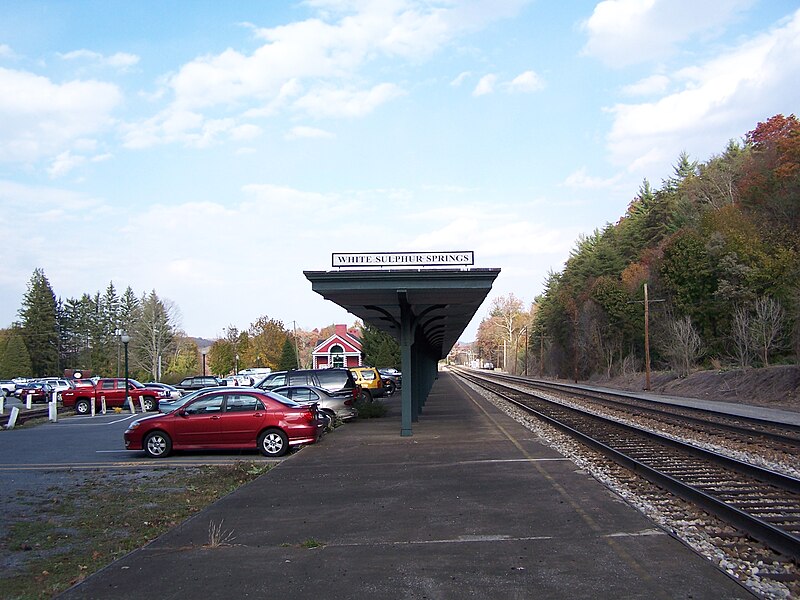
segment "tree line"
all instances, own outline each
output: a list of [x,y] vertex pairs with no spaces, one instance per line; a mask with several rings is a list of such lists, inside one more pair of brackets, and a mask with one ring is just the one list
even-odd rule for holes
[[[281,321],[264,316],[256,319],[245,331],[229,324],[220,338],[202,347],[182,330],[180,309],[172,301],[159,297],[155,290],[138,295],[129,287],[120,295],[112,281],[103,292],[85,293],[79,298],[58,299],[43,270],[36,268],[29,281],[18,312],[19,320],[0,332],[0,378],[58,376],[69,370],[83,370],[99,376],[124,376],[124,339],[128,339],[129,374],[132,378],[176,383],[185,376],[203,373],[225,376],[249,367],[268,367],[274,370],[312,367],[312,350],[317,343],[333,334],[336,328],[333,324],[320,330],[287,329]],[[366,364],[399,367],[399,353],[396,342],[381,332],[368,326],[361,328]]]
[[[800,352],[800,123],[795,116],[776,115],[749,131],[740,142],[731,140],[723,152],[702,163],[691,160],[685,152],[680,155],[672,175],[657,190],[645,179],[621,219],[578,239],[562,271],[548,273],[543,293],[528,306],[513,295],[496,299],[479,329],[476,351],[486,360],[491,360],[511,371],[578,379],[642,372],[648,353],[655,368],[669,369],[685,377],[694,367],[739,368],[797,362]],[[645,309],[649,312],[647,346],[645,342]]]

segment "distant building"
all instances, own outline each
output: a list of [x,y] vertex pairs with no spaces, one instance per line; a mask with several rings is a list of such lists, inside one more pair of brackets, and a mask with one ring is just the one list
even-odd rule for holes
[[362,348],[361,340],[343,324],[336,324],[334,334],[317,345],[312,352],[313,362],[313,368],[350,367],[361,366]]

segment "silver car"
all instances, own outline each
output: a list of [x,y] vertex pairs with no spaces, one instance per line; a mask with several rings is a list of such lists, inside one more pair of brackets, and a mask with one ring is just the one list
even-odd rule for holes
[[283,386],[275,388],[270,391],[287,397],[300,404],[312,402],[318,403],[321,410],[332,413],[343,421],[351,420],[359,415],[354,405],[352,393],[332,393],[322,388],[306,385],[295,385],[293,386]]

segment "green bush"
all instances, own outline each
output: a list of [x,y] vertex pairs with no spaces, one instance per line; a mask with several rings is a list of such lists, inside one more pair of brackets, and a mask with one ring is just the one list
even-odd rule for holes
[[372,403],[358,402],[356,406],[359,418],[379,418],[385,416],[388,410],[388,408],[383,404],[379,402],[370,402]]

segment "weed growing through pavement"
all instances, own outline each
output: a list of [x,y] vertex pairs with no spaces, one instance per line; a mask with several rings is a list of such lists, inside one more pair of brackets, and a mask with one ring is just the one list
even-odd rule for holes
[[308,549],[312,549],[324,546],[324,544],[312,538],[306,540],[299,545],[302,547]]
[[217,548],[225,545],[229,545],[235,538],[233,530],[227,531],[223,530],[224,519],[217,524],[212,520],[209,523],[209,541],[206,547]]

